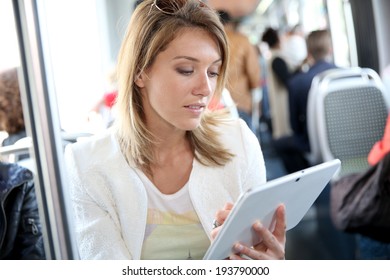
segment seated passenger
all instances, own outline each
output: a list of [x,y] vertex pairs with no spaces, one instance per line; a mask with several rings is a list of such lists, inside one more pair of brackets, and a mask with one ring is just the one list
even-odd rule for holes
[[24,122],[22,106],[16,67],[11,69],[3,70],[0,74],[0,130],[8,133],[8,137],[0,144],[3,146],[13,145],[16,142],[22,138],[26,137],[25,125]]
[[290,124],[293,132],[292,136],[283,137],[273,142],[275,150],[281,158],[287,173],[292,173],[308,167],[309,163],[305,156],[310,150],[306,116],[307,112],[307,104],[308,96],[313,78],[318,74],[326,70],[331,69],[336,67],[330,60],[332,48],[330,34],[325,30],[318,30],[310,33],[307,38],[308,56],[307,60],[310,66],[308,71],[297,74],[292,77],[288,84]]
[[45,255],[43,245],[42,231],[38,211],[33,178],[33,174],[28,170],[16,164],[0,162],[0,255],[0,259],[16,260],[21,259],[26,260],[45,259]]
[[[358,252],[358,259],[383,259],[390,260],[390,243],[381,240],[377,240],[359,233],[357,236]],[[381,140],[375,143],[369,153],[368,157],[368,161],[371,166],[378,164],[384,157],[390,153],[390,115],[389,113],[387,120],[383,137]],[[382,172],[389,172],[390,170],[385,170]],[[389,182],[387,186],[390,186]]]

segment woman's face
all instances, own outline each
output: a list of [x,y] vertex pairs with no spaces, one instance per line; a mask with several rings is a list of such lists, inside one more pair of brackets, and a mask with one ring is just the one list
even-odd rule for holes
[[195,129],[199,125],[202,113],[204,112],[216,88],[220,67],[222,63],[218,47],[216,42],[207,32],[197,28],[186,28],[170,43],[166,49],[158,54],[153,64],[136,80],[136,84],[140,87],[143,95],[145,115],[149,129],[177,129],[186,131]]

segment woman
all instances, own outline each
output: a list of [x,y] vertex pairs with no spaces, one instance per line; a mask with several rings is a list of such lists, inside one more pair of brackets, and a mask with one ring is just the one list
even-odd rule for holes
[[[71,190],[76,220],[76,233],[81,259],[201,259],[232,208],[232,204],[243,190],[265,182],[266,175],[263,157],[256,137],[243,122],[217,112],[207,111],[207,105],[214,94],[220,95],[224,87],[228,54],[227,39],[217,14],[203,3],[197,0],[182,1],[176,0],[155,1],[145,0],[135,9],[121,48],[118,61],[118,83],[117,114],[114,126],[103,135],[95,136],[88,140],[68,146],[66,150],[66,159],[71,185]],[[277,212],[277,225],[272,233],[256,222],[253,229],[265,240],[253,249],[236,244],[237,254],[231,255],[230,259],[240,259],[242,255],[256,259],[284,259],[285,231],[284,209],[281,205]]]
[[262,41],[266,42],[269,46],[271,55],[268,60],[267,65],[267,83],[269,102],[271,117],[272,138],[275,140],[291,134],[291,130],[289,118],[288,87],[288,82],[292,75],[284,55],[282,52],[281,41],[277,30],[270,27],[263,32]]

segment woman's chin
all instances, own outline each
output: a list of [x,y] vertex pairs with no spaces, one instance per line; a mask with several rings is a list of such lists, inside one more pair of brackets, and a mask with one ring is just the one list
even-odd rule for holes
[[200,119],[198,120],[192,120],[188,121],[185,123],[181,125],[181,128],[186,131],[191,131],[199,127],[200,123]]

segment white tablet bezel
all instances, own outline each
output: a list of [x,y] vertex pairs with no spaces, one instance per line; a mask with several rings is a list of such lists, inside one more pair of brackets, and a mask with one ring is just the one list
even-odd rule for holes
[[205,255],[203,259],[225,259],[233,252],[232,247],[237,241],[252,247],[260,241],[252,227],[256,220],[260,220],[265,227],[272,228],[274,214],[277,207],[282,203],[286,206],[286,231],[296,226],[301,220],[328,183],[340,167],[340,160],[336,159],[281,177],[250,189],[240,196],[216,238],[212,243]]

